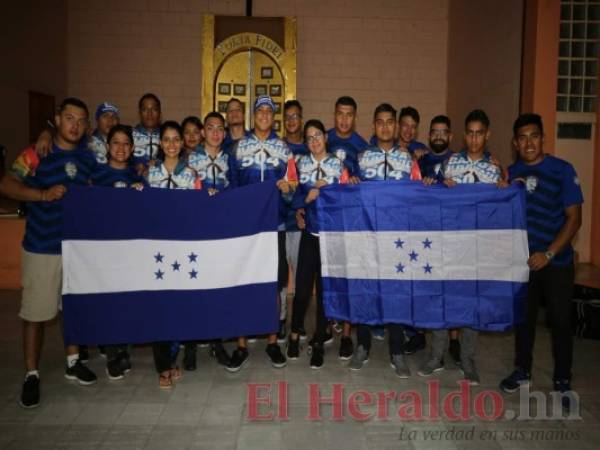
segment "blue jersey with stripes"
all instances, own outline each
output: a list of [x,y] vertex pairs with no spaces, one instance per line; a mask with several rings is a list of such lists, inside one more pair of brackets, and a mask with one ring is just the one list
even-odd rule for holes
[[[84,186],[89,184],[92,172],[96,169],[97,163],[93,153],[85,147],[81,146],[72,150],[64,150],[53,144],[51,151],[43,159],[37,159],[34,149],[28,148],[16,159],[11,169],[12,173],[23,181],[25,185],[39,189],[47,189],[55,185],[63,185],[68,189],[72,186]],[[61,254],[61,246],[63,211],[62,200],[27,202],[28,212],[23,248],[29,252],[44,254]]]
[[328,137],[327,144],[328,151],[340,159],[349,170],[350,175],[358,175],[358,164],[357,162],[358,154],[369,146],[365,139],[355,132],[354,132],[347,138],[342,138],[337,136],[335,128],[328,130],[327,137]]
[[[519,160],[508,168],[510,180],[521,179],[525,182],[526,196],[527,228],[530,253],[547,251],[548,247],[556,238],[566,221],[565,208],[583,203],[583,197],[578,178],[573,166],[568,162],[550,155],[545,155],[544,159],[537,164],[529,165]],[[550,265],[563,266],[573,263],[573,250],[570,243],[550,261]]]
[[284,139],[293,155],[295,160],[297,161],[300,156],[307,155],[310,153],[307,147],[304,143],[300,143],[300,144],[290,142],[286,139]]
[[235,168],[234,159],[230,153],[222,150],[214,157],[207,153],[203,146],[199,146],[189,154],[187,164],[197,172],[198,176],[202,182],[202,186],[206,189],[210,188],[222,191],[228,188],[235,186]]
[[119,169],[111,167],[109,164],[99,164],[95,171],[92,173],[91,178],[92,184],[97,186],[121,188],[131,187],[135,183],[145,183],[144,177],[138,175],[133,167],[129,166],[124,169]]
[[436,153],[431,151],[422,156],[418,161],[422,176],[434,179],[440,183],[444,181],[444,167],[448,160],[454,153],[449,149],[447,149],[442,153]]
[[159,128],[149,131],[139,123],[132,131],[132,135],[134,140],[133,159],[135,164],[143,163],[144,165],[148,165],[149,161],[156,158],[158,152],[160,140],[160,130]]

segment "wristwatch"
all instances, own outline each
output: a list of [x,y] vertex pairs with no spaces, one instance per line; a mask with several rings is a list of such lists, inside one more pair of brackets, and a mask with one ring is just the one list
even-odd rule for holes
[[544,254],[546,258],[550,261],[554,258],[555,254],[555,253],[549,250],[547,250]]

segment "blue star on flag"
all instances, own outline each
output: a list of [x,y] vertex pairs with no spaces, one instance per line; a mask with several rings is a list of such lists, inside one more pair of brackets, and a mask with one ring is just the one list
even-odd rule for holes
[[171,264],[173,271],[179,271],[180,267],[180,263],[179,265],[178,261],[173,261],[175,262]]
[[409,252],[410,260],[413,261],[417,261],[418,255],[413,249],[410,254]]
[[156,263],[162,263],[163,261],[164,255],[163,255],[159,252],[158,251],[156,255],[154,255],[154,256]]
[[397,273],[404,273],[405,266],[400,262],[395,266]]
[[159,269],[158,271],[154,273],[156,277],[156,280],[161,279],[163,279],[164,272],[163,272]]
[[398,238],[395,242],[396,248],[403,248],[403,246],[405,242],[400,239],[402,238]]
[[193,270],[189,272],[190,279],[197,279],[197,275],[198,273],[195,269],[191,269]]
[[195,253],[191,252],[188,256],[189,260],[190,263],[195,262],[196,262],[197,258],[197,255]]
[[423,241],[422,241],[424,250],[425,249],[427,248],[431,249],[431,247],[432,241],[427,238]]
[[427,261],[427,263],[424,267],[423,265],[424,273],[432,273],[432,268],[433,268]]

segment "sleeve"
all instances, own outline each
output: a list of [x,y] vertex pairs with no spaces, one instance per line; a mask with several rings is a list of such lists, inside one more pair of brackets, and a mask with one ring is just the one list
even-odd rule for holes
[[229,184],[228,188],[234,188],[238,186],[237,173],[237,168],[234,156],[230,151],[226,152],[227,156],[227,165],[228,163],[227,177]]
[[14,176],[21,180],[31,177],[35,176],[35,172],[40,162],[39,157],[36,152],[34,146],[31,146],[22,151],[20,155],[16,159],[11,166],[10,171]]
[[575,170],[571,164],[567,163],[562,171],[563,176],[561,190],[562,203],[564,208],[575,205],[582,204],[584,200],[580,185],[580,183]]

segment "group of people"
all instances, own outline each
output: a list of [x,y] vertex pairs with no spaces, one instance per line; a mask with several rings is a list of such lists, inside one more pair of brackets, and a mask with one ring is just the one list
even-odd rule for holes
[[[88,107],[77,98],[64,99],[55,117],[55,129],[44,131],[36,144],[22,151],[0,183],[1,193],[29,204],[22,256],[22,298],[20,314],[24,325],[23,342],[26,373],[20,403],[27,408],[38,406],[40,397],[39,365],[44,323],[58,315],[61,296],[61,199],[69,186],[89,184],[108,187],[206,189],[211,196],[228,189],[274,179],[280,192],[278,292],[277,305],[280,312],[280,329],[267,336],[266,354],[274,367],[280,368],[299,357],[306,335],[304,321],[310,300],[316,290],[316,317],[314,334],[305,347],[310,354],[310,368],[318,369],[324,364],[325,346],[333,341],[334,332],[341,333],[338,357],[348,361],[349,370],[361,370],[368,361],[373,337],[382,339],[387,329],[391,367],[400,379],[411,376],[406,356],[425,347],[425,332],[394,322],[381,327],[328,321],[323,304],[319,239],[311,211],[322,187],[333,184],[417,180],[427,185],[439,183],[451,188],[461,183],[492,183],[502,188],[513,182],[522,182],[527,196],[530,277],[526,321],[516,325],[516,370],[499,383],[504,392],[513,392],[530,381],[537,309],[544,298],[552,329],[555,389],[565,393],[571,390],[572,341],[569,318],[574,275],[571,241],[581,223],[582,194],[574,169],[569,163],[543,152],[544,132],[540,115],[529,113],[518,116],[513,126],[513,143],[519,159],[505,171],[489,152],[490,120],[484,111],[476,108],[465,117],[462,150],[449,149],[454,136],[448,116],[434,116],[429,125],[428,146],[416,140],[420,118],[418,111],[409,105],[398,111],[388,103],[377,105],[372,116],[373,133],[368,142],[356,132],[357,103],[349,96],[339,97],[334,106],[334,127],[328,130],[320,119],[304,120],[301,102],[289,99],[283,106],[285,135],[281,139],[273,129],[276,106],[269,96],[258,96],[253,106],[253,129],[246,130],[243,103],[234,97],[227,102],[226,117],[212,111],[201,120],[191,115],[180,122],[162,120],[160,99],[149,92],[139,99],[140,123],[133,128],[120,123],[119,109],[111,103],[100,103],[95,114],[97,127],[88,135]],[[457,330],[433,330],[430,355],[417,373],[427,377],[444,369],[444,356],[447,350],[472,386],[480,381],[475,359],[478,331],[468,328]],[[179,343],[157,342],[152,344],[160,388],[169,388],[183,375],[176,363]],[[232,373],[240,370],[249,360],[248,337],[238,337],[236,349],[229,355],[219,338],[207,343],[219,364]],[[66,346],[66,377],[87,386],[98,379],[86,364],[87,348],[71,345]],[[127,346],[107,345],[101,350],[106,353],[108,378],[121,379],[131,368]],[[183,361],[186,370],[196,369],[196,342],[186,342]],[[288,316],[286,294],[290,272],[295,286],[289,334],[286,327]],[[353,325],[356,331],[356,347],[351,333]]]

